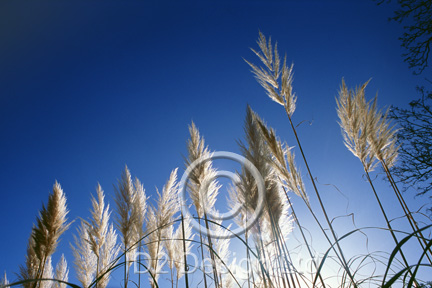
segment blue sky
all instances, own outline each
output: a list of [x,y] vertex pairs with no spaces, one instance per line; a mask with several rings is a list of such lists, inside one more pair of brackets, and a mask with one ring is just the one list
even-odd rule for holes
[[[363,180],[361,165],[343,146],[335,108],[335,98],[343,76],[351,88],[373,78],[366,91],[370,99],[378,92],[380,107],[403,106],[417,97],[415,86],[422,83],[422,78],[414,76],[402,59],[399,38],[403,27],[397,23],[387,21],[396,7],[394,3],[377,6],[374,1],[238,1],[116,1],[112,0],[40,1],[5,0],[0,2],[0,191],[1,198],[0,223],[2,230],[0,257],[0,271],[6,270],[11,277],[24,262],[27,240],[38,211],[46,200],[56,179],[60,182],[68,198],[69,218],[87,217],[90,206],[90,197],[99,181],[112,204],[113,187],[126,163],[144,185],[149,196],[155,193],[155,186],[161,188],[172,169],[179,166],[182,172],[189,124],[194,120],[211,149],[239,152],[235,140],[243,137],[243,122],[247,103],[268,122],[289,145],[295,144],[282,108],[268,99],[242,58],[258,62],[249,47],[255,48],[259,30],[278,42],[279,49],[294,66],[294,90],[298,96],[298,107],[293,117],[296,123],[304,122],[298,129],[315,175],[322,184],[332,216],[353,212],[362,226],[376,226],[376,206],[369,188]],[[75,224],[64,236],[59,249],[72,262],[68,244],[75,229]],[[412,193],[406,195],[414,209],[425,203],[427,198],[413,198]],[[323,184],[334,184],[348,197],[349,203],[335,190]],[[384,182],[381,189],[389,189]]]

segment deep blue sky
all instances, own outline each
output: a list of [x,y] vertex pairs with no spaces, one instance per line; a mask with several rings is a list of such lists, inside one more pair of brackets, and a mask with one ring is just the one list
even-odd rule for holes
[[[238,152],[235,140],[243,137],[243,122],[247,102],[292,146],[294,140],[281,107],[270,101],[255,80],[243,58],[257,62],[249,47],[255,48],[259,30],[277,40],[281,54],[286,53],[288,61],[294,63],[294,89],[298,96],[298,108],[294,115],[295,122],[307,121],[299,129],[315,175],[321,182],[337,185],[350,199],[349,213],[354,211],[364,226],[374,226],[368,219],[377,218],[371,192],[362,179],[361,165],[343,146],[335,110],[335,98],[343,76],[351,87],[373,78],[366,92],[371,99],[378,91],[380,107],[403,106],[417,97],[415,87],[422,79],[413,75],[402,60],[399,38],[402,32],[401,24],[387,21],[395,9],[394,3],[378,6],[372,1],[238,1],[118,1],[110,0],[38,1],[4,0],[0,3],[0,191],[1,198],[0,223],[2,230],[0,256],[0,272],[7,271],[11,279],[24,260],[28,236],[41,204],[45,202],[55,180],[60,182],[68,198],[69,218],[87,217],[90,206],[90,196],[99,181],[105,190],[112,205],[113,188],[125,164],[141,179],[149,195],[162,186],[174,167],[182,168],[189,123],[194,120],[212,149]],[[72,264],[68,243],[75,230],[75,224],[64,236],[60,249]],[[345,212],[346,203],[329,200],[330,207],[334,203],[333,217]],[[328,197],[340,197],[334,189],[322,186],[329,191]],[[425,202],[423,197],[411,205],[417,206]]]

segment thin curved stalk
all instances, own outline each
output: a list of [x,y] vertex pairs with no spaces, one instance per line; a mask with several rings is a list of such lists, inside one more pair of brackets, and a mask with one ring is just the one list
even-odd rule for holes
[[213,247],[210,234],[210,230],[208,222],[207,214],[204,211],[204,218],[206,226],[207,232],[208,244],[211,249],[210,250],[210,254],[212,262],[212,266],[214,277],[215,287],[219,287],[218,275],[215,258],[214,256]]
[[[202,260],[204,260],[204,253],[203,242],[201,228],[199,228],[200,241],[200,245],[201,249]],[[207,284],[207,281],[206,276],[207,278],[205,271],[205,269],[203,269],[203,275],[204,283],[204,287],[208,288]],[[199,216],[198,219],[199,227],[201,227],[200,220]]]
[[[184,221],[183,212],[181,212],[181,216],[182,234],[182,238],[184,254],[184,260],[185,278],[185,282],[186,288],[189,288],[188,273],[188,268],[186,250],[185,232]],[[178,277],[177,279],[177,286],[178,284]]]
[[[310,246],[307,240],[302,227],[296,213],[290,200],[287,194],[285,187],[283,187],[288,202],[291,208],[292,214],[293,212],[294,219],[296,223],[299,228],[300,232],[305,243],[309,254],[312,260],[312,262],[315,267],[315,269],[317,269],[317,265],[315,261],[314,256],[310,248]],[[323,279],[321,275],[318,275],[322,285],[324,286],[322,287],[326,287]]]
[[308,162],[304,153],[298,136],[295,127],[292,122],[290,115],[286,112],[288,118],[296,139],[298,145],[303,159],[308,172],[308,174],[313,185],[315,193],[319,202],[322,211],[325,217],[327,223],[330,229],[332,235],[336,242],[337,249],[339,250],[341,260],[342,260],[344,267],[353,284],[355,288],[357,287],[355,280],[349,269],[349,267],[343,253],[343,251],[338,242],[337,237],[334,230],[326,210],[321,198],[320,194],[317,188],[316,184],[309,167]]
[[[375,197],[379,205],[381,211],[385,219],[388,228],[396,245],[399,245],[399,241],[398,241],[396,236],[385,211],[383,207],[382,203],[376,191],[366,167],[367,166],[364,166],[364,170],[366,174],[367,179],[373,191]],[[405,265],[408,269],[408,272],[412,275],[413,275],[410,269],[409,268],[410,267],[406,258],[402,250],[400,248],[399,252]],[[419,286],[416,280],[415,282],[415,286],[417,287]]]
[[[397,186],[395,181],[392,176],[389,169],[385,162],[381,161],[382,166],[386,173],[388,179],[394,191],[403,210],[407,219],[408,220],[413,231],[414,232],[419,230],[417,223],[413,217],[411,212]],[[419,235],[421,237],[417,237],[418,240],[423,250],[425,250],[428,244],[425,237],[424,237],[422,232],[420,230]],[[432,252],[430,248],[426,250],[429,252],[425,254],[430,264],[432,264],[432,258],[431,260]]]

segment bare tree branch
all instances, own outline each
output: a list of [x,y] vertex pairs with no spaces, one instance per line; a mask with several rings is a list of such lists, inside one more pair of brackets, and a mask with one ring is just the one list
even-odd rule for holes
[[[429,57],[431,48],[432,36],[432,1],[428,0],[396,0],[400,6],[400,8],[394,12],[394,16],[389,19],[404,24],[404,29],[405,31],[399,39],[401,40],[401,46],[407,50],[403,55],[404,61],[408,63],[409,67],[413,69],[415,74],[421,74],[429,65]],[[377,0],[378,4],[382,4],[384,2],[389,2],[392,0]]]
[[410,109],[404,109],[392,107],[390,116],[397,121],[400,127],[398,134],[398,141],[400,146],[399,153],[400,160],[396,166],[392,169],[401,182],[405,184],[405,189],[412,187],[416,188],[418,195],[422,195],[432,191],[432,110],[430,106],[432,99],[432,91],[425,91],[424,87],[417,87],[418,90],[421,94],[421,98],[417,100],[410,102]]

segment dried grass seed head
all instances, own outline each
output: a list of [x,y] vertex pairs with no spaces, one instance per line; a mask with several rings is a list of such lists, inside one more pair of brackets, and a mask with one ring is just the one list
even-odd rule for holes
[[[37,276],[38,269],[40,262],[36,254],[34,249],[35,245],[35,241],[33,236],[34,230],[34,226],[28,241],[27,247],[27,251],[25,263],[25,266],[21,265],[20,264],[19,271],[20,269],[19,278],[20,280],[24,280],[35,279]],[[24,284],[24,288],[32,287],[32,283],[28,283]]]
[[34,239],[34,251],[40,262],[43,261],[48,257],[53,254],[56,249],[59,242],[59,238],[68,228],[70,224],[66,223],[67,219],[66,217],[68,213],[66,202],[66,198],[60,184],[56,181],[53,188],[53,192],[49,196],[47,206],[43,205],[38,217],[36,226],[33,229],[32,235]]
[[369,81],[363,84],[361,87],[354,90],[348,90],[343,79],[337,102],[337,109],[345,145],[355,156],[359,158],[364,165],[367,171],[372,171],[377,164],[376,160],[388,163],[391,167],[396,161],[398,147],[396,145],[396,131],[391,126],[387,116],[388,110],[383,114],[377,107],[377,97],[370,101],[366,101],[365,94],[365,89]]
[[79,281],[84,287],[88,287],[96,276],[97,262],[97,257],[95,253],[93,253],[92,248],[89,237],[88,225],[83,221],[81,221],[81,225],[78,229],[78,237],[74,234],[74,245],[71,245],[72,251],[74,258],[74,267],[77,277]]
[[[377,163],[374,160],[374,152],[370,147],[368,140],[368,135],[370,135],[372,126],[370,121],[374,121],[369,109],[370,102],[366,102],[365,97],[365,89],[369,81],[354,90],[349,90],[346,85],[344,80],[342,78],[342,83],[337,101],[337,113],[340,120],[339,124],[341,128],[345,146],[357,157],[358,157],[365,167],[366,171],[373,171]],[[372,105],[375,105],[373,101]]]
[[309,202],[301,175],[294,161],[294,155],[290,148],[286,144],[282,144],[276,135],[275,131],[267,126],[259,116],[255,112],[254,117],[254,121],[256,121],[258,126],[267,146],[271,153],[271,157],[269,162],[275,170],[277,181],[284,187],[293,192],[309,204]]
[[109,227],[109,228],[105,238],[105,242],[101,249],[100,253],[99,262],[99,270],[98,277],[104,273],[103,279],[102,277],[98,283],[98,287],[105,288],[108,284],[110,277],[111,271],[107,271],[111,266],[115,264],[114,260],[115,261],[120,251],[120,245],[117,244],[117,234],[112,224]]
[[369,124],[371,133],[368,134],[368,141],[370,145],[375,157],[381,162],[385,162],[388,167],[393,166],[396,160],[398,152],[398,147],[396,144],[396,136],[397,130],[392,126],[390,120],[388,119],[388,115],[389,109],[384,113],[378,110],[377,105],[377,96],[375,98],[371,105],[370,105],[368,113],[371,115],[369,117],[371,120]]
[[258,41],[257,41],[260,51],[251,50],[254,52],[264,65],[264,67],[259,67],[250,62],[245,60],[250,66],[258,82],[265,90],[268,96],[274,101],[284,107],[290,118],[293,114],[296,107],[296,97],[292,90],[293,70],[293,64],[289,68],[286,63],[286,56],[285,56],[283,65],[281,67],[279,54],[276,43],[273,49],[270,36],[268,42],[264,36],[260,31]]
[[138,178],[135,178],[134,188],[135,190],[135,194],[133,207],[133,213],[135,214],[134,218],[136,219],[134,227],[135,231],[139,238],[140,240],[144,235],[144,228],[145,218],[147,210],[147,201],[148,199],[145,193],[145,189],[144,189],[143,185]]
[[196,210],[199,217],[202,217],[204,212],[204,208],[209,209],[214,206],[218,192],[219,186],[215,180],[216,176],[216,170],[212,167],[211,154],[209,150],[205,145],[204,138],[200,136],[200,134],[195,124],[193,123],[189,126],[190,138],[187,143],[188,157],[185,162],[186,167],[190,167],[193,162],[199,159],[204,160],[194,167],[194,169],[189,173],[187,187]]
[[89,239],[93,251],[99,258],[99,252],[105,241],[105,237],[107,233],[108,227],[108,223],[110,216],[109,205],[105,205],[105,197],[104,192],[99,183],[96,189],[96,193],[97,199],[92,195],[91,201],[92,203],[91,218],[90,222],[84,222],[88,225]]
[[[66,282],[68,281],[69,272],[66,259],[65,258],[63,253],[57,265],[56,266],[54,279],[60,280]],[[66,288],[66,284],[64,283],[57,282],[53,282],[51,288]]]
[[[121,176],[120,180],[118,180],[118,185],[115,189],[115,201],[117,208],[116,223],[117,229],[121,232],[123,245],[125,251],[129,249],[137,241],[138,237],[135,232],[136,213],[134,213],[134,208],[135,196],[133,184],[131,175],[129,170],[126,166]],[[127,254],[133,254],[133,249]]]

